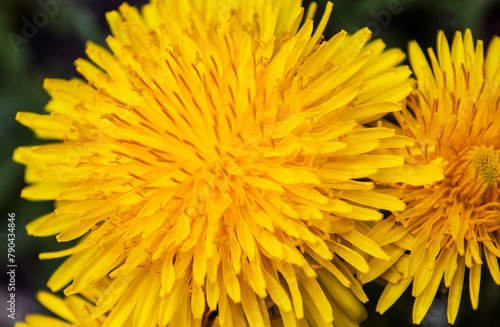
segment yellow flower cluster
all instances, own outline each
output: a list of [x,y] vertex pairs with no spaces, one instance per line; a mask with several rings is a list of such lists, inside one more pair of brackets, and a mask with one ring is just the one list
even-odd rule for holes
[[[79,239],[78,245],[55,253],[41,253],[41,259],[68,257],[47,282],[52,293],[64,289],[65,300],[45,291],[38,294],[39,300],[62,319],[30,314],[19,326],[144,327],[167,326],[356,326],[366,318],[364,284],[380,277],[388,281],[377,310],[383,313],[413,281],[413,294],[416,298],[414,322],[422,321],[442,280],[450,288],[449,319],[452,323],[457,314],[465,268],[469,267],[472,304],[476,308],[483,251],[494,280],[500,284],[499,243],[500,124],[495,119],[500,109],[500,40],[493,39],[485,61],[481,42],[474,48],[471,32],[456,35],[451,51],[442,33],[438,36],[438,57],[430,51],[431,67],[416,43],[410,43],[410,60],[416,79],[412,84],[410,68],[399,64],[406,58],[401,49],[386,49],[382,40],[372,40],[366,27],[352,35],[342,31],[326,41],[322,35],[333,8],[329,2],[319,24],[313,29],[314,3],[305,12],[300,0],[152,0],[140,10],[126,4],[106,15],[113,35],[106,40],[110,50],[88,42],[87,59],[76,60],[77,70],[86,80],[46,80],[44,86],[51,96],[45,116],[21,111],[15,118],[49,143],[16,149],[13,160],[26,165],[26,186],[20,195],[29,200],[55,200],[55,210],[27,225],[29,235],[56,236],[59,243]],[[383,119],[394,112],[398,126]],[[381,210],[392,212],[385,220]]]

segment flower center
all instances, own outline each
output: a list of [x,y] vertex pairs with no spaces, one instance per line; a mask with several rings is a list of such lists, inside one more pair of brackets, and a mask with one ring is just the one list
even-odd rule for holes
[[490,202],[496,202],[498,198],[498,194],[500,182],[500,149],[496,149],[492,146],[473,146],[464,150],[459,154],[460,158],[455,158],[455,163],[448,168],[447,176],[450,181],[453,188],[452,194],[460,197],[460,201],[466,200],[467,204],[478,206]]
[[483,181],[492,184],[496,182],[500,181],[500,150],[496,150],[492,147],[487,147],[482,146],[481,148],[477,149],[476,153],[473,159],[473,163],[474,163],[477,169],[477,173],[479,177],[483,179]]

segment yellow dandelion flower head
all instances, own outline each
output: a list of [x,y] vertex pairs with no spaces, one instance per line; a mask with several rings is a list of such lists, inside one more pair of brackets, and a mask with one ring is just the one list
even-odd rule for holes
[[[342,31],[326,42],[321,37],[333,7],[330,2],[315,32],[311,19],[314,9],[305,16],[299,1],[183,1],[157,0],[145,5],[141,11],[125,4],[107,16],[113,35],[106,39],[111,51],[89,42],[86,53],[92,62],[79,58],[75,65],[86,80],[46,80],[45,87],[51,96],[46,115],[20,112],[16,119],[53,144],[18,148],[13,159],[26,165],[27,186],[21,195],[32,200],[56,200],[55,211],[28,224],[28,233],[38,236],[55,235],[60,242],[83,238],[77,246],[60,252],[41,254],[42,259],[72,255],[53,275],[47,284],[53,291],[67,286],[66,295],[78,293],[107,274],[114,280],[97,303],[100,315],[114,308],[105,325],[118,325],[131,317],[135,326],[198,325],[207,313],[217,310],[220,326],[241,325],[242,320],[253,326],[269,326],[268,303],[276,306],[287,327],[308,315],[324,324],[338,318],[356,322],[362,320],[364,310],[352,310],[325,293],[353,292],[359,300],[367,300],[350,269],[367,272],[366,254],[385,260],[389,258],[368,236],[364,221],[382,219],[378,209],[402,210],[405,204],[394,197],[373,192],[373,183],[362,179],[384,168],[402,165],[400,156],[374,154],[378,148],[405,146],[390,128],[361,126],[401,107],[400,103],[410,91],[408,66],[396,66],[405,58],[400,49],[387,50],[380,40],[367,43],[371,33],[365,28],[351,36]],[[317,276],[328,272],[334,282],[318,282]],[[316,272],[318,263],[327,270]]]
[[415,138],[417,147],[410,149],[409,160],[417,164],[430,164],[444,169],[444,179],[428,185],[416,187],[402,186],[404,200],[408,205],[405,212],[395,216],[414,234],[415,240],[409,259],[407,277],[396,286],[391,286],[379,305],[379,311],[385,311],[393,300],[407,287],[413,277],[413,294],[416,298],[413,316],[414,322],[418,323],[424,318],[441,283],[449,289],[448,319],[451,324],[455,321],[461,298],[465,270],[469,267],[469,289],[473,308],[477,308],[480,285],[480,272],[484,257],[495,283],[500,284],[500,273],[498,263],[500,255],[500,187],[500,123],[497,118],[500,114],[500,40],[497,36],[492,39],[485,58],[482,41],[478,41],[475,46],[469,29],[464,33],[456,32],[451,49],[443,32],[438,33],[437,55],[429,48],[430,64],[416,42],[409,43],[410,61],[417,80],[417,85],[408,102],[408,108],[396,115],[405,134]]

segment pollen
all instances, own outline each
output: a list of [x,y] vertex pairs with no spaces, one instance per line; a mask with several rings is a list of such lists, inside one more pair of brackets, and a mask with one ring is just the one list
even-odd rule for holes
[[487,147],[483,146],[474,150],[475,152],[473,162],[477,170],[477,174],[485,183],[498,185],[500,178],[500,150],[495,150],[493,146]]

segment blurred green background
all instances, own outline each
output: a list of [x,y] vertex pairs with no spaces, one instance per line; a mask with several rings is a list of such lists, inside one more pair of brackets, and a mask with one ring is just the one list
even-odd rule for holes
[[[16,111],[42,112],[49,98],[42,88],[44,78],[70,78],[78,75],[74,69],[73,61],[79,57],[85,57],[85,43],[88,39],[105,46],[105,37],[110,33],[104,18],[105,12],[116,9],[122,1],[108,0],[0,0],[0,180],[0,201],[2,220],[0,227],[0,259],[2,272],[6,264],[6,253],[7,212],[16,212],[17,233],[16,237],[17,285],[17,320],[22,321],[26,313],[46,312],[34,298],[36,291],[43,288],[51,273],[60,264],[62,260],[38,261],[38,253],[62,249],[53,238],[33,238],[26,235],[24,225],[52,209],[52,203],[41,202],[33,203],[20,199],[19,195],[23,185],[23,167],[12,162],[11,157],[15,148],[22,145],[30,145],[39,143],[28,129],[14,121]],[[486,42],[494,35],[500,35],[500,0],[444,0],[440,1],[420,0],[362,0],[358,1],[338,0],[334,2],[333,14],[325,34],[327,39],[342,29],[353,32],[367,25],[371,29],[375,37],[383,39],[389,47],[400,47],[406,50],[407,42],[415,38],[423,48],[434,46],[437,32],[441,28],[450,39],[456,30],[471,28],[475,39],[481,39]],[[466,286],[456,326],[499,326],[500,288],[494,284],[487,270],[483,269],[479,311],[471,311]],[[373,310],[382,288],[373,282],[366,287],[371,300],[367,305],[370,316],[361,326],[411,326],[411,309],[413,300],[408,292],[382,317]],[[446,326],[446,296],[439,294],[421,326]],[[0,303],[7,299],[6,273],[1,273]],[[4,308],[0,308],[0,326],[10,326],[14,323],[8,318]],[[322,14],[326,1],[319,0],[317,16]],[[138,6],[147,2],[130,0],[130,4]],[[38,23],[30,30],[27,23]],[[47,6],[49,2],[58,6]],[[311,1],[304,1],[305,6]]]

